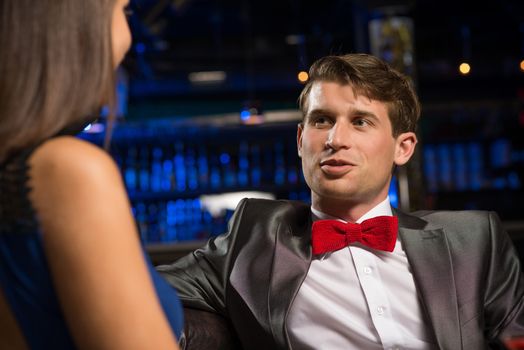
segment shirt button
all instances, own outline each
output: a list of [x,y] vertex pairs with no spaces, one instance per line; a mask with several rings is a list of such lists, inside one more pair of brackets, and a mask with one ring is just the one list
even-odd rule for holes
[[383,315],[384,313],[385,312],[384,307],[380,306],[376,309],[378,315]]
[[372,269],[369,267],[364,267],[363,270],[364,273],[369,275],[370,274],[372,273]]

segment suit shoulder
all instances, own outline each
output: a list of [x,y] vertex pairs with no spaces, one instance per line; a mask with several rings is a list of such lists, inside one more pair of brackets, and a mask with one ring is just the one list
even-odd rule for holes
[[491,215],[497,215],[493,212],[481,210],[421,210],[410,213],[411,215],[428,220],[451,220],[459,218],[462,219],[466,218],[475,219],[487,218]]
[[475,210],[460,210],[454,211],[450,210],[428,211],[417,211],[410,214],[426,221],[435,228],[455,229],[455,230],[472,232],[484,230],[484,231],[489,227],[500,224],[500,220],[497,214],[493,211]]
[[264,214],[273,215],[290,215],[297,214],[302,215],[310,212],[310,206],[304,202],[288,200],[274,200],[266,199],[250,198],[246,198],[239,204],[239,208],[243,206],[246,210],[255,211],[262,215]]
[[311,218],[310,206],[304,202],[287,200],[279,200],[257,199],[250,198],[241,200],[235,212],[236,218],[249,223],[275,224],[284,223],[293,228],[300,228],[307,224]]

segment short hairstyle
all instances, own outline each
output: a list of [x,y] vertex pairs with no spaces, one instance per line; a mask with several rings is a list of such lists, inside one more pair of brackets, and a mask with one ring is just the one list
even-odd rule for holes
[[366,54],[348,54],[339,56],[326,56],[314,62],[309,71],[309,79],[302,91],[299,98],[299,106],[303,114],[303,119],[306,115],[308,108],[308,99],[313,83],[320,81],[335,82],[344,85],[350,85],[356,93],[378,101],[385,102],[388,108],[388,114],[391,122],[394,138],[401,133],[411,131],[415,132],[420,115],[420,103],[409,78],[392,68],[387,64],[374,56]]
[[18,150],[35,145],[52,136],[68,126],[79,123],[90,115],[97,113],[100,107],[105,104],[114,105],[114,85],[115,79],[111,38],[111,22],[115,0],[1,0],[0,5],[0,81],[0,163]]

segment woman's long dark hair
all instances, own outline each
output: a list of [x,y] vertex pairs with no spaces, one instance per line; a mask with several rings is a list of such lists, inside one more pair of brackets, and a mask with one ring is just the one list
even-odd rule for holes
[[104,104],[114,105],[114,74],[111,38],[111,23],[114,4],[115,0],[1,0],[0,5],[0,163],[19,149],[32,146],[53,135],[69,125],[77,123],[87,116],[93,114]]

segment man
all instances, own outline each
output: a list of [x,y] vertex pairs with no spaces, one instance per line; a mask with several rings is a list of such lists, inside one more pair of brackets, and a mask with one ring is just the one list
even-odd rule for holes
[[409,161],[417,142],[415,131],[420,112],[419,103],[411,85],[406,78],[372,55],[352,54],[343,56],[328,56],[314,63],[310,70],[310,79],[299,98],[304,117],[297,131],[298,154],[302,159],[303,172],[312,196],[311,206],[299,202],[246,199],[240,203],[230,223],[229,232],[209,241],[206,246],[169,266],[158,267],[177,290],[185,306],[219,314],[227,319],[244,349],[484,349],[510,334],[524,334],[523,296],[524,287],[520,264],[514,248],[495,214],[487,212],[420,212],[409,214],[391,208],[387,194],[393,170]]

